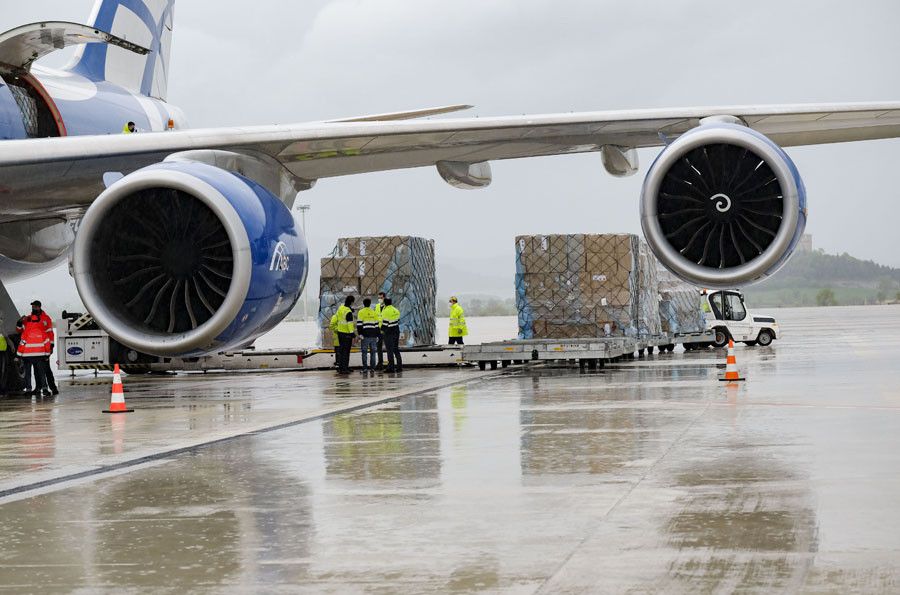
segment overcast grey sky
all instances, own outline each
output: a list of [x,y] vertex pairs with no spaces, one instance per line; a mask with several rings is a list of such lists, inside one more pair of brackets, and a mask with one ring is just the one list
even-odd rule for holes
[[[472,116],[697,105],[900,100],[896,63],[900,52],[900,3],[890,0],[855,3],[843,1],[774,1],[668,0],[664,2],[495,0],[331,0],[278,1],[178,0],[168,99],[185,110],[193,126],[284,123],[461,102],[475,104]],[[442,293],[512,287],[514,235],[525,233],[639,232],[638,197],[643,174],[656,152],[643,151],[641,174],[619,180],[606,175],[596,154],[494,163],[494,184],[482,191],[458,191],[444,184],[432,168],[325,180],[300,198],[312,206],[309,221],[312,262],[329,251],[338,235],[414,234],[434,238],[443,275]],[[810,205],[809,226],[816,246],[900,267],[900,199],[895,176],[900,162],[900,141],[893,140],[789,149],[807,185]],[[3,0],[2,29],[38,20],[86,20],[92,0]],[[60,272],[10,287],[18,301],[47,289],[65,274]],[[372,224],[371,209],[388,205],[392,215]],[[449,213],[464,213],[462,224],[449,224]],[[317,291],[318,267],[314,265],[311,294]]]

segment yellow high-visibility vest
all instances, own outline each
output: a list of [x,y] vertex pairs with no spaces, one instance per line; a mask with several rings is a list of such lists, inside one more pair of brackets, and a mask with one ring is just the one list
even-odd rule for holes
[[329,329],[331,330],[333,337],[333,344],[336,348],[339,346],[338,321],[337,312],[330,318]]
[[385,306],[381,313],[382,319],[382,328],[385,329],[399,328],[400,311],[392,305]]
[[448,332],[449,337],[460,337],[467,336],[468,334],[463,308],[457,303],[452,306],[450,310],[449,333]]
[[374,310],[378,320],[379,327],[383,326],[382,325],[383,308],[385,308],[386,307],[379,303],[375,305]]
[[375,312],[369,307],[364,307],[359,310],[357,319],[358,321],[358,326],[362,329],[378,329],[378,317]]
[[[352,309],[343,304],[339,308],[336,314],[338,320],[337,323],[337,331],[340,333],[351,334],[355,333],[355,323],[352,314]],[[350,314],[350,320],[347,322],[347,315]]]

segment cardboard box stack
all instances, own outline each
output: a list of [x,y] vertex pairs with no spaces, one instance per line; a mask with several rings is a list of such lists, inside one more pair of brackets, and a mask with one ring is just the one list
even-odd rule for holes
[[656,261],[646,244],[634,234],[575,235],[520,236],[516,238],[516,296],[519,324],[519,338],[526,339],[585,338],[611,336],[645,337],[660,334]]
[[659,264],[657,274],[659,282],[659,312],[662,330],[667,333],[678,334],[700,332],[705,329],[705,320],[702,310],[700,289],[681,280]]
[[408,236],[340,238],[331,254],[321,260],[321,272],[318,320],[321,331],[321,345],[327,348],[332,346],[332,334],[328,328],[330,320],[347,295],[355,295],[354,311],[362,307],[362,299],[369,296],[375,305],[378,291],[384,291],[401,313],[401,346],[434,345],[435,336],[436,275],[433,240]]

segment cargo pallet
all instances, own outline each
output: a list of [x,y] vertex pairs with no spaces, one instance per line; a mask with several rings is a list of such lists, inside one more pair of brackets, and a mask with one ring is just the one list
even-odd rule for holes
[[603,367],[606,363],[643,356],[645,352],[650,354],[655,349],[672,351],[678,344],[708,343],[715,339],[711,331],[697,333],[653,336],[648,338],[614,337],[574,339],[534,339],[512,340],[464,346],[462,356],[464,361],[474,363],[482,370],[532,362],[577,362],[581,368],[597,369]]

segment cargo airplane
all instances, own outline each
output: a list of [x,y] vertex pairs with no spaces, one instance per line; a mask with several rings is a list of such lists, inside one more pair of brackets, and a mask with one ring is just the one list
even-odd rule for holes
[[[900,103],[745,106],[596,112],[484,118],[416,119],[469,107],[453,106],[290,125],[189,129],[184,113],[166,101],[174,0],[97,0],[87,25],[64,22],[36,22],[0,34],[0,272],[4,282],[39,273],[69,258],[78,293],[101,327],[121,343],[140,352],[166,356],[193,356],[245,346],[283,320],[299,297],[310,265],[306,242],[291,210],[296,196],[323,178],[413,167],[434,167],[445,182],[463,189],[483,188],[491,182],[490,161],[596,151],[605,169],[616,177],[638,172],[637,148],[663,147],[646,174],[640,197],[640,216],[645,237],[660,261],[680,278],[705,287],[734,288],[765,278],[785,263],[799,242],[808,213],[803,181],[783,147],[898,137],[900,133]],[[34,64],[37,59],[67,46],[78,46],[70,65],[57,71]],[[6,333],[17,316],[5,288],[0,293]],[[123,125],[131,120],[143,132],[123,135]]]

